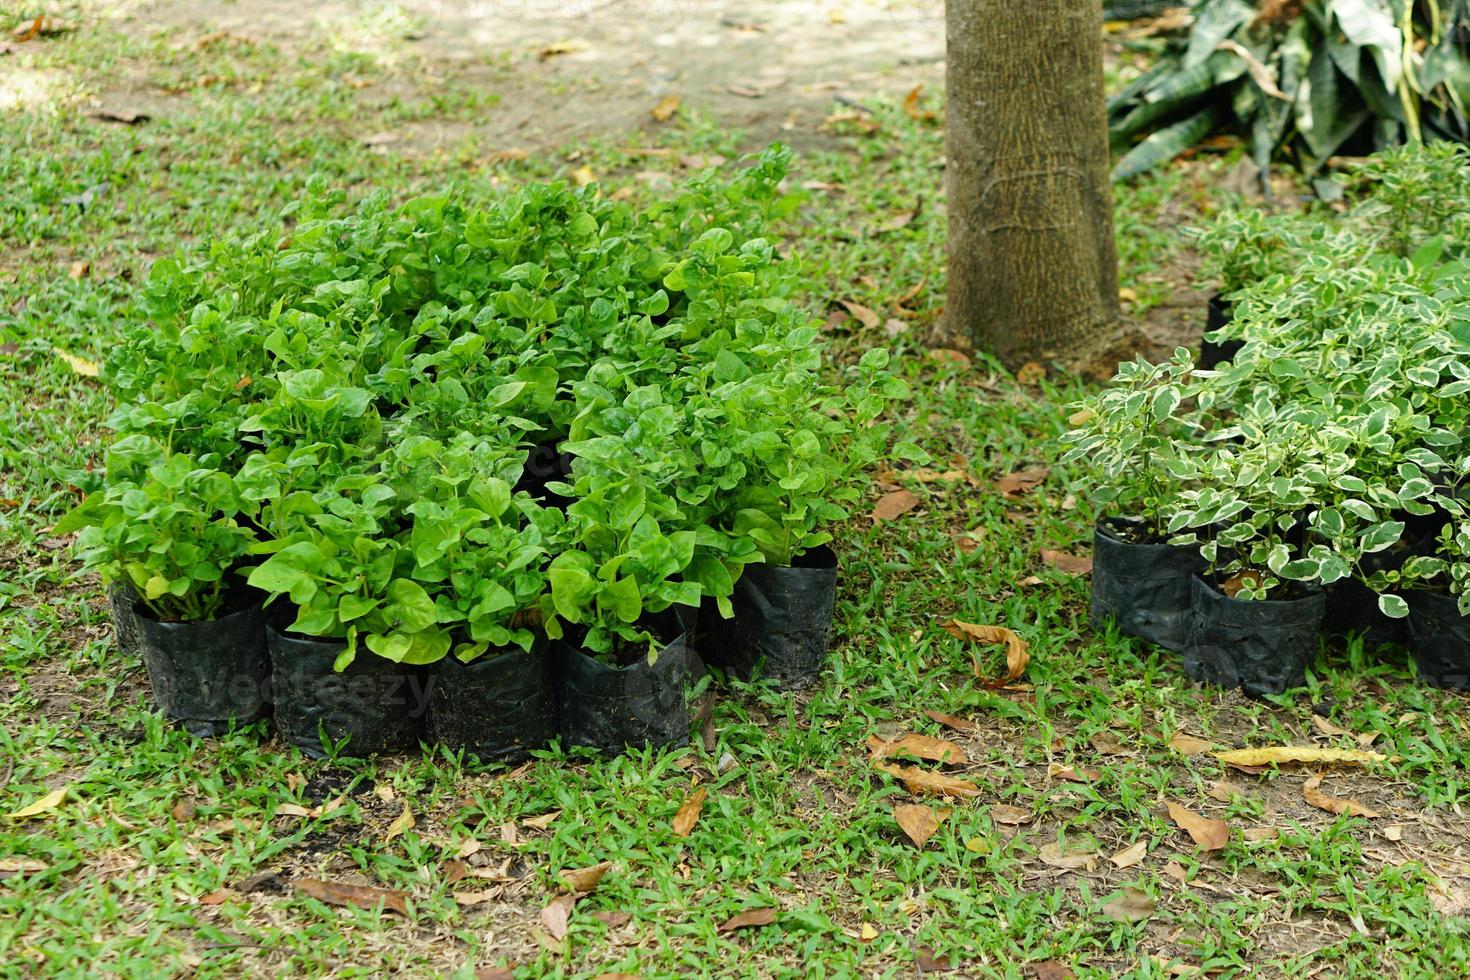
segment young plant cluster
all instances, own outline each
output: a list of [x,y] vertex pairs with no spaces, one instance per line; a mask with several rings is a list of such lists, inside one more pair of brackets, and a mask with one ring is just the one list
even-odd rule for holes
[[775,146],[731,181],[699,176],[672,197],[640,210],[586,188],[538,184],[483,203],[460,194],[418,199],[396,208],[379,192],[348,212],[343,193],[315,184],[278,229],[155,264],[144,297],[146,313],[108,360],[106,375],[117,401],[103,482],[57,529],[80,531],[80,554],[108,580],[131,586],[159,619],[210,620],[224,608],[233,574],[292,611],[281,623],[298,634],[346,640],[339,670],[364,651],[403,664],[426,664],[451,655],[467,662],[494,648],[531,647],[534,631],[573,636],[586,650],[617,658],[651,651],[645,616],[713,597],[728,615],[733,584],[749,562],[784,563],[826,541],[860,494],[859,474],[887,448],[881,414],[906,388],[886,371],[887,354],[873,350],[835,380],[824,360],[818,325],[799,303],[801,269],[766,237],[768,225],[795,205],[780,189],[790,154]]
[[1090,399],[1074,419],[1069,458],[1095,460],[1101,480],[1100,498],[1117,516],[1142,517],[1151,540],[1199,549],[1214,580],[1240,599],[1285,598],[1354,578],[1378,593],[1381,611],[1396,618],[1409,613],[1404,593],[1417,586],[1452,590],[1470,615],[1470,532],[1463,490],[1470,468],[1470,237],[1458,200],[1408,191],[1411,186],[1467,186],[1470,158],[1462,148],[1399,150],[1373,161],[1357,181],[1358,201],[1334,226],[1314,228],[1298,216],[1228,215],[1200,238],[1233,303],[1233,321],[1214,336],[1244,342],[1237,356],[1214,371],[1197,371],[1185,349],[1165,365],[1124,364],[1111,387]]

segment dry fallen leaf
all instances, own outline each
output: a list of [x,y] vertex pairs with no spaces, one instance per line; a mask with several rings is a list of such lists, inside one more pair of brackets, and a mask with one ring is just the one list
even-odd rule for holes
[[1381,832],[1386,839],[1395,842],[1401,841],[1403,837],[1403,825],[1392,825],[1383,828]]
[[962,718],[941,712],[925,709],[922,713],[937,723],[958,732],[967,733],[979,730],[979,726],[975,722]]
[[1120,850],[1107,859],[1118,869],[1125,869],[1139,863],[1147,855],[1147,840],[1140,839],[1128,847]]
[[620,928],[632,920],[632,915],[624,911],[604,910],[599,910],[592,913],[592,917],[603,923],[611,929]]
[[1306,780],[1303,786],[1303,796],[1307,803],[1315,807],[1334,814],[1376,818],[1382,815],[1354,800],[1330,796],[1319,790],[1324,777],[1320,774],[1316,774]]
[[1076,974],[1065,964],[1054,960],[1031,962],[1029,967],[1034,980],[1074,980]]
[[55,809],[65,800],[70,787],[66,786],[50,792],[46,794],[34,802],[8,814],[8,820],[22,820],[36,817]]
[[384,146],[397,142],[401,138],[398,134],[391,132],[384,131],[371,134],[363,137],[360,141],[363,145],[371,147]]
[[1010,826],[1021,826],[1031,822],[1036,818],[1032,812],[1021,808],[1005,804],[995,804],[990,807],[989,813],[993,823]]
[[[951,619],[940,623],[941,627],[958,638],[986,644],[1004,643],[1007,649],[1007,673],[1003,678],[986,682],[988,686],[999,686],[1018,679],[1024,674],[1029,660],[1029,646],[1018,634],[1006,627],[991,625],[979,625]],[[971,654],[975,677],[984,677],[979,660]]]
[[1203,816],[1175,803],[1166,801],[1169,817],[1174,823],[1189,834],[1201,850],[1209,851],[1224,848],[1229,840],[1229,827],[1225,821]]
[[385,833],[382,842],[385,844],[412,828],[416,825],[415,817],[409,805],[405,801],[402,813],[390,824]]
[[894,817],[899,826],[914,844],[921,848],[933,835],[941,824],[950,814],[950,809],[911,804],[899,804],[894,806]]
[[543,928],[552,939],[559,942],[567,935],[569,920],[577,898],[576,894],[565,894],[553,899],[550,904],[541,911],[540,919]]
[[773,908],[758,908],[744,911],[733,916],[720,925],[716,931],[723,934],[747,928],[765,926],[774,923],[776,919],[777,910]]
[[572,171],[571,176],[574,183],[579,187],[584,187],[595,182],[597,178],[594,172],[590,166],[584,165]]
[[1065,781],[1086,782],[1094,782],[1101,779],[1102,775],[1099,771],[1085,768],[1079,769],[1057,763],[1050,763],[1048,770],[1048,777],[1055,779],[1060,779]]
[[538,60],[544,61],[557,56],[576,53],[589,50],[590,46],[586,41],[573,39],[551,43],[540,49],[537,54]]
[[878,763],[874,766],[880,771],[899,778],[911,793],[959,797],[974,797],[980,795],[980,788],[972,782],[914,766],[903,766],[886,763]]
[[1002,477],[994,483],[995,489],[1009,498],[1014,498],[1029,492],[1047,479],[1051,471],[1047,466],[1012,472]]
[[968,754],[959,746],[947,740],[916,734],[907,734],[893,739],[884,739],[876,735],[870,736],[867,743],[873,759],[882,759],[897,755],[904,755],[949,764],[963,764],[969,762]]
[[1176,732],[1169,740],[1169,747],[1179,753],[1186,756],[1194,756],[1213,751],[1215,747],[1214,743],[1182,732]]
[[968,369],[972,364],[971,358],[964,352],[949,348],[935,348],[928,351],[927,357],[938,363],[952,365],[961,369]]
[[906,114],[912,119],[919,121],[933,121],[937,118],[933,111],[922,109],[920,105],[920,97],[924,86],[922,84],[913,88],[905,97],[903,101],[903,107]]
[[686,798],[679,808],[673,820],[672,831],[674,836],[681,838],[688,837],[699,817],[707,792],[707,787],[700,786]]
[[1244,792],[1242,788],[1235,784],[1224,780],[1213,783],[1206,793],[1210,798],[1222,803],[1231,803],[1238,797],[1242,796]]
[[896,213],[881,223],[876,231],[881,234],[899,230],[910,225],[920,212],[917,206],[913,209]]
[[100,373],[99,365],[92,361],[69,353],[63,350],[56,350],[57,356],[69,366],[74,373],[86,377],[98,377]]
[[1387,761],[1387,756],[1371,751],[1317,747],[1313,746],[1276,746],[1225,751],[1213,753],[1216,759],[1227,764],[1245,766],[1261,766],[1286,763],[1336,764],[1369,764]]
[[1047,549],[1042,549],[1040,553],[1042,559],[1045,564],[1069,575],[1085,575],[1090,573],[1094,562],[1090,556],[1080,556],[1065,552]]
[[530,151],[520,147],[513,147],[508,149],[491,152],[486,158],[488,164],[523,161],[529,159]]
[[921,498],[909,491],[900,489],[884,495],[876,504],[871,515],[874,522],[891,520],[914,509],[921,503]]
[[77,280],[85,278],[89,273],[91,269],[91,262],[83,260],[79,260],[72,263],[69,267],[68,274],[70,279]]
[[19,857],[0,858],[0,881],[14,876],[37,873],[48,870],[50,866],[47,862],[38,859]]
[[306,878],[293,881],[295,891],[327,904],[375,908],[381,905],[384,910],[407,916],[406,897],[404,892],[312,878]]
[[537,829],[545,829],[562,814],[562,810],[555,810],[533,817],[520,821],[527,826]]
[[104,121],[120,123],[126,125],[137,125],[149,120],[150,116],[147,112],[130,109],[99,108],[88,113],[88,117]]
[[1051,866],[1070,871],[1083,870],[1089,872],[1096,869],[1098,854],[1092,851],[1082,851],[1071,847],[1064,851],[1060,841],[1054,841],[1042,846],[1037,853],[1041,861]]
[[851,316],[865,326],[871,329],[879,326],[882,320],[879,314],[871,308],[852,301],[842,300],[841,304]]
[[1259,842],[1273,840],[1279,838],[1279,829],[1272,827],[1257,827],[1245,829],[1242,833],[1242,838],[1249,842]]
[[1311,714],[1311,723],[1318,732],[1328,737],[1347,736],[1352,736],[1355,734],[1347,729],[1341,727],[1320,715]]
[[574,892],[589,892],[596,888],[608,871],[612,869],[614,863],[605,861],[592,866],[576,869],[568,869],[560,871],[558,877],[563,885]]
[[666,122],[674,116],[683,101],[680,95],[670,94],[663,97],[651,110],[651,114],[656,122]]
[[1126,886],[1120,896],[1102,905],[1102,912],[1109,919],[1120,922],[1139,922],[1148,919],[1154,912],[1156,904],[1146,893],[1132,886]]

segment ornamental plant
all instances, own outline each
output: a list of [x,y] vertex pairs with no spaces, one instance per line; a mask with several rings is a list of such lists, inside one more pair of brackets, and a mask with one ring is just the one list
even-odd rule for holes
[[1111,385],[1074,407],[1073,429],[1062,437],[1068,447],[1063,462],[1090,461],[1098,473],[1091,497],[1112,516],[1140,521],[1141,544],[1165,541],[1170,535],[1169,526],[1178,507],[1180,490],[1194,478],[1198,450],[1194,442],[1194,426],[1181,410],[1194,395],[1198,386],[1191,377],[1194,365],[1188,350],[1179,348],[1170,361],[1156,366],[1141,358],[1121,363]]
[[56,534],[79,532],[75,549],[84,566],[99,573],[104,583],[130,586],[153,617],[165,622],[202,622],[218,618],[228,610],[233,573],[240,569],[257,537],[253,530],[239,522],[251,512],[230,474],[219,470],[217,460],[172,453],[147,436],[135,435],[117,441],[108,449],[106,487],[92,493],[53,528]]

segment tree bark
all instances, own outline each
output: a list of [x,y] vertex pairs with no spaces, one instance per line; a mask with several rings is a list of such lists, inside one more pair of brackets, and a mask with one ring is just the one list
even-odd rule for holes
[[947,3],[947,190],[949,262],[948,299],[939,341],[953,345],[967,340],[1013,369],[1029,361],[1085,364],[1118,343],[1123,332],[1119,309],[1102,58],[1103,36],[1100,4],[1093,0],[951,0]]

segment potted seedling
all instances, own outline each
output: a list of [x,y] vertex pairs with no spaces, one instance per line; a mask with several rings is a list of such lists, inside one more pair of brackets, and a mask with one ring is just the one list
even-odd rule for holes
[[1095,525],[1091,615],[1096,626],[1111,618],[1122,632],[1176,651],[1184,649],[1190,627],[1191,578],[1205,567],[1196,547],[1171,544],[1171,525],[1182,488],[1192,479],[1195,455],[1192,427],[1180,414],[1194,390],[1190,376],[1193,366],[1187,351],[1181,348],[1170,361],[1156,365],[1141,359],[1121,364],[1111,386],[1082,403],[1072,417],[1074,427],[1063,439],[1069,446],[1064,462],[1089,461],[1097,473],[1092,495],[1102,512]]
[[[789,690],[813,685],[827,665],[838,574],[832,528],[846,519],[862,495],[863,475],[887,450],[888,427],[877,422],[891,401],[907,396],[907,386],[887,371],[887,351],[867,351],[843,388],[825,386],[815,373],[772,372],[741,378],[717,387],[713,392],[732,452],[745,476],[738,487],[720,500],[715,522],[755,552],[741,566],[728,604],[718,597],[703,604],[699,650],[706,660],[746,679],[758,672]],[[803,329],[787,335],[786,342],[800,347],[816,342],[815,332]],[[912,445],[900,444],[891,451],[892,456],[922,460],[924,454]]]
[[77,552],[84,565],[99,572],[105,584],[118,587],[135,597],[118,626],[119,636],[134,641],[147,669],[154,699],[165,716],[197,735],[221,735],[231,726],[249,723],[268,713],[270,673],[260,599],[237,578],[256,535],[239,521],[246,507],[232,477],[196,458],[169,452],[149,438],[137,434],[120,440],[109,449],[107,484],[58,522],[55,533],[78,532]]
[[1406,595],[1410,648],[1415,660],[1419,677],[1434,686],[1470,690],[1470,522],[1462,514],[1445,525],[1437,538],[1434,555],[1412,557],[1403,565],[1401,583],[1412,588]]

